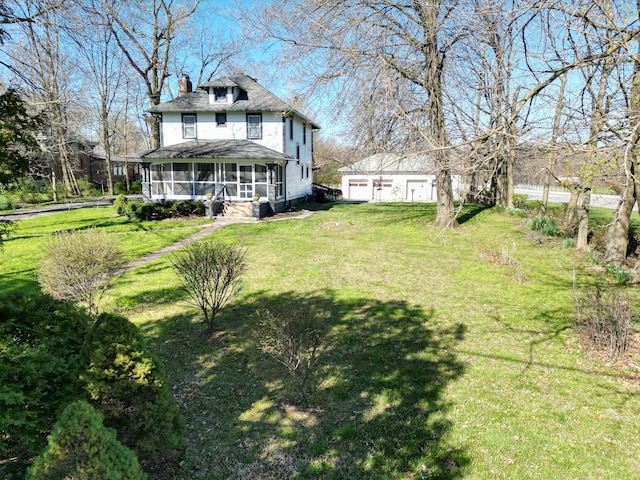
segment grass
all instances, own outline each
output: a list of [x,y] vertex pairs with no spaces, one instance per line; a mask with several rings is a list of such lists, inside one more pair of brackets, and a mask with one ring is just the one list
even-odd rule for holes
[[0,259],[0,293],[16,289],[34,292],[39,291],[37,280],[37,270],[43,256],[43,245],[50,236],[63,231],[79,231],[91,228],[101,228],[118,235],[125,253],[125,261],[129,261],[174,243],[198,231],[200,225],[207,222],[202,220],[187,220],[156,222],[133,222],[125,217],[118,216],[114,207],[93,207],[48,215],[16,222],[16,229],[5,243]]
[[[207,339],[199,313],[187,304],[166,257],[120,276],[102,306],[123,313],[139,325],[164,364],[187,426],[188,444],[179,478],[284,479],[365,479],[438,478],[442,479],[631,478],[640,477],[640,400],[636,370],[605,365],[580,346],[573,329],[573,274],[581,281],[592,274],[587,257],[575,249],[560,249],[561,239],[532,243],[522,219],[472,206],[466,207],[461,228],[444,234],[431,228],[436,206],[421,204],[335,205],[304,219],[231,225],[213,234],[215,238],[246,245],[249,268],[240,297],[220,314],[215,334]],[[285,304],[325,310],[330,318],[330,346],[322,359],[316,395],[308,405],[299,405],[283,367],[257,351],[252,335],[255,310]],[[106,212],[92,219],[48,217],[39,224],[26,224],[7,245],[0,266],[0,291],[16,279],[30,279],[39,237],[30,237],[57,226],[97,224],[122,236],[136,256],[170,240],[169,235],[188,232],[188,225],[159,232],[153,222],[144,228],[119,220]],[[22,251],[28,252],[7,271],[6,260]]]

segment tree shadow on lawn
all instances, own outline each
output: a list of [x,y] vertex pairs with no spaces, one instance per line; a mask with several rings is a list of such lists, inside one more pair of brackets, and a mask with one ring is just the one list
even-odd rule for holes
[[[329,291],[302,296],[292,292],[278,296],[259,291],[224,311],[219,317],[215,334],[208,339],[202,334],[204,327],[176,319],[167,319],[167,328],[155,328],[154,348],[164,361],[174,393],[182,409],[187,426],[188,446],[182,473],[190,478],[278,479],[291,478],[405,478],[412,475],[445,479],[461,478],[469,460],[462,447],[451,444],[446,437],[452,423],[447,417],[452,404],[444,398],[443,388],[463,374],[464,368],[453,352],[455,345],[463,339],[465,328],[461,325],[443,328],[431,312],[401,301],[382,301],[364,298],[342,301]],[[258,351],[251,333],[256,321],[255,311],[285,305],[328,312],[331,319],[328,350],[324,353],[318,373],[316,394],[306,406],[301,406],[285,369],[276,362]]]
[[[31,274],[35,275],[35,269],[27,269],[22,271],[4,275],[0,275],[0,294],[7,294],[13,292],[20,292],[34,294],[41,293],[41,288],[37,280],[31,280],[24,277],[28,277]],[[23,276],[21,278],[15,276]]]
[[461,213],[457,218],[458,224],[461,225],[468,222],[476,216],[489,208],[488,206],[479,204],[470,203],[466,203]]

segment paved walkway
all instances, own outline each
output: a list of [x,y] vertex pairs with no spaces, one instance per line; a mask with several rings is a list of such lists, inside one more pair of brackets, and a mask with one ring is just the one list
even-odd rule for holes
[[240,223],[255,223],[259,221],[273,221],[305,218],[312,215],[313,211],[303,210],[303,211],[280,214],[258,220],[251,218],[226,218],[216,219],[210,224],[203,227],[200,231],[173,244],[134,260],[122,266],[121,273],[125,273],[139,267],[151,262],[188,244],[206,237],[228,225]]
[[[238,223],[252,223],[259,221],[253,218],[216,218],[212,223],[203,227],[200,231],[173,244],[134,260],[122,266],[121,273],[124,273],[153,261],[182,247],[187,244],[201,239],[228,225]],[[50,214],[68,210],[99,206],[111,205],[116,197],[110,197],[102,199],[51,205],[47,206],[14,211],[0,216],[10,220],[16,221]],[[287,212],[264,218],[260,221],[274,221],[299,218],[306,218],[314,212],[307,210]]]

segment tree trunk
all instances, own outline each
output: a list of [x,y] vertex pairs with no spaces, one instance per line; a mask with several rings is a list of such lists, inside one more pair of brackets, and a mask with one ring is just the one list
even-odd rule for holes
[[614,219],[609,228],[607,235],[606,249],[604,259],[606,264],[612,263],[619,266],[623,265],[626,261],[630,218],[636,200],[634,183],[631,178],[627,183],[614,216]]
[[542,205],[541,209],[542,215],[546,215],[546,211],[548,202],[550,186],[551,179],[551,175],[549,169],[546,169],[544,179],[543,185],[542,200]]
[[[632,131],[629,141],[630,145],[625,160],[626,183],[622,196],[607,234],[607,242],[605,254],[605,263],[612,263],[621,267],[626,261],[630,219],[632,211],[638,197],[638,190],[640,184],[636,176],[638,172],[638,150],[640,142],[640,135],[638,131],[640,124],[640,63],[637,56],[634,56],[634,73],[630,88],[629,120]],[[637,0],[636,5],[640,14],[640,0]]]
[[578,202],[581,190],[581,187],[578,185],[570,185],[570,198],[567,207],[565,215],[565,224],[568,231],[573,231],[576,225],[578,215],[577,210]]
[[576,245],[577,249],[586,249],[588,246],[589,222],[589,216],[591,192],[591,187],[585,187],[581,195],[580,204],[578,211],[578,231]]
[[438,19],[442,0],[427,0],[424,5],[420,2],[414,2],[414,6],[420,15],[424,30],[424,43],[422,47],[425,64],[425,77],[424,86],[428,96],[427,112],[429,124],[429,139],[435,147],[434,152],[436,176],[437,200],[437,212],[435,227],[440,228],[448,228],[456,226],[452,183],[448,156],[444,148],[448,145],[444,115],[442,96],[442,75],[443,65],[439,50],[438,39],[439,24]]

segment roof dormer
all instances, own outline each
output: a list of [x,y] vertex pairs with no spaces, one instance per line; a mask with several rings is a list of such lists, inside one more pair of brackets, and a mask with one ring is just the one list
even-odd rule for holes
[[199,87],[207,91],[209,99],[209,104],[230,104],[235,102],[240,95],[241,90],[235,82],[227,77],[224,77],[204,84]]

